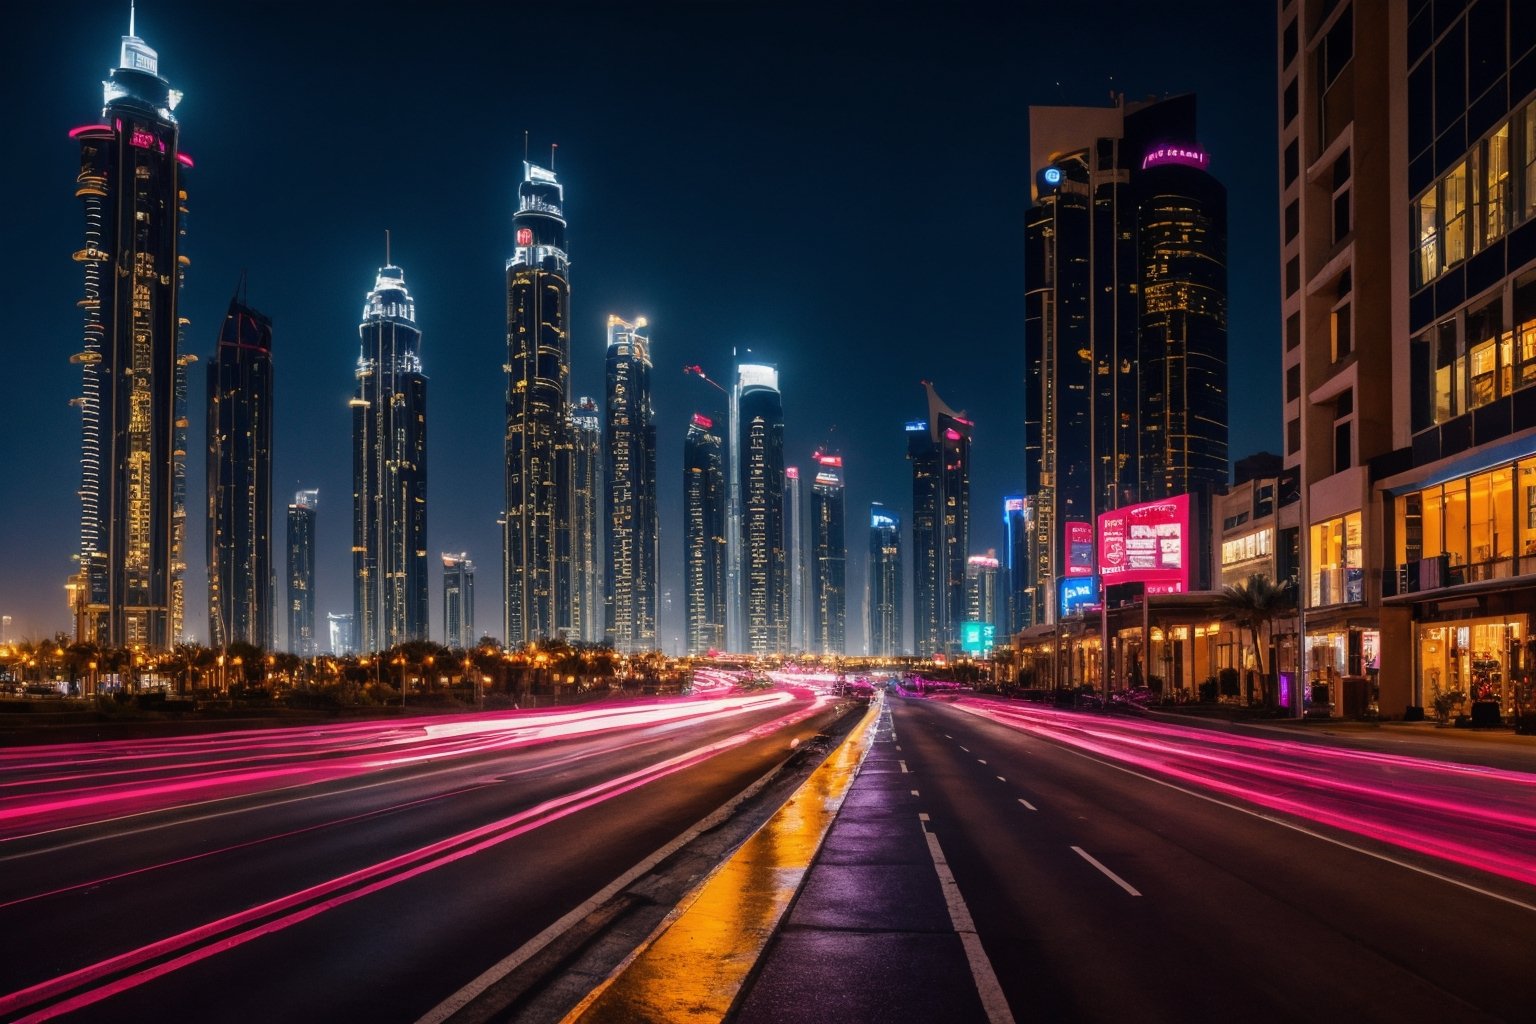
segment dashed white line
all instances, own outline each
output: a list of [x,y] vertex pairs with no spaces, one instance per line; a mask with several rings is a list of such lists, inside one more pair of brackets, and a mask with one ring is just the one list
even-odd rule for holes
[[912,796],[916,797],[920,795],[918,790],[914,789],[910,791]]
[[1080,847],[1072,845],[1071,849],[1115,883],[1132,896],[1138,897],[1142,895],[1139,891]]
[[941,848],[937,837],[924,826],[923,831],[941,886],[955,931],[961,939],[982,1004],[990,1024],[1013,1024],[1014,1020],[993,968],[983,948],[971,916]]
[[978,763],[982,765],[986,765],[987,761],[983,759],[978,759]]
[[898,763],[900,767],[900,771],[903,773],[909,773],[908,766],[904,760],[899,760]]
[[1005,782],[1007,781],[1004,777],[1000,776],[996,777],[999,782]]
[[945,738],[948,739],[953,739],[952,735],[946,734],[945,733]]
[[921,822],[927,822],[931,820],[928,814],[921,811],[918,816]]
[[970,753],[969,749],[961,745],[960,748],[963,752]]
[[896,745],[894,749],[899,752],[903,749],[902,748],[899,744],[897,745]]
[[1031,811],[1037,811],[1038,809],[1028,801],[1023,798],[1018,798],[1018,802],[1028,810]]

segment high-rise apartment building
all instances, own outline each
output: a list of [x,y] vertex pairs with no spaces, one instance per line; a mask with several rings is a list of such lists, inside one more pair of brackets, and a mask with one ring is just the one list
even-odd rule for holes
[[475,629],[474,594],[474,564],[465,553],[442,553],[443,579],[443,608],[444,644],[451,648],[465,650],[475,646],[478,641]]
[[943,403],[930,383],[925,382],[929,418],[907,423],[908,457],[912,464],[913,482],[912,532],[914,609],[913,644],[916,655],[925,657],[957,651],[966,610],[966,563],[969,541],[969,476],[971,433],[975,424]]
[[803,511],[804,507],[799,467],[785,467],[785,545],[790,594],[789,603],[789,644],[791,652],[800,653],[807,649],[807,630],[805,598],[807,563],[804,539]]
[[737,452],[733,470],[737,477],[742,631],[744,653],[759,655],[786,653],[788,649],[790,606],[788,560],[785,548],[785,485],[783,408],[777,368],[762,364],[738,365],[733,442]]
[[350,613],[327,613],[327,621],[330,651],[332,655],[341,656],[357,653],[354,635],[354,615]]
[[685,436],[683,459],[684,560],[686,635],[687,653],[697,655],[725,647],[726,572],[726,496],[723,441],[711,418],[695,413]]
[[866,599],[868,620],[868,654],[877,657],[899,656],[904,652],[903,595],[904,580],[902,568],[901,525],[899,517],[879,503],[872,503],[870,509],[870,532],[868,582]]
[[992,551],[985,555],[971,555],[967,561],[967,621],[997,626],[999,620],[1000,596],[998,584],[1000,561]]
[[1004,594],[1005,614],[998,631],[1008,636],[1013,636],[1035,624],[1033,564],[1031,556],[1033,545],[1033,512],[1030,499],[1024,496],[1014,495],[1004,498],[1004,543],[1003,570],[1005,574]]
[[193,357],[184,355],[179,295],[189,258],[180,250],[187,209],[186,176],[193,161],[180,150],[179,125],[173,112],[181,97],[158,72],[158,54],[136,35],[131,19],[129,35],[122,37],[119,63],[104,84],[103,122],[76,127],[69,135],[81,146],[75,193],[84,207],[85,239],[73,256],[84,272],[82,349],[71,359],[81,367],[81,510],[79,564],[69,586],[77,639],[96,644],[165,650],[183,633],[186,416],[186,367]]
[[208,368],[207,417],[207,483],[208,515],[206,536],[210,643],[219,648],[238,641],[270,650],[274,644],[275,571],[272,562],[272,432],[273,382],[271,321],[237,297],[232,299],[219,333],[216,352]]
[[356,372],[357,394],[350,402],[353,416],[353,531],[354,645],[361,651],[377,651],[405,641],[427,639],[429,628],[427,533],[426,384],[421,358],[421,330],[417,327],[414,301],[406,287],[401,268],[391,264],[379,269],[374,288],[366,297],[359,331],[361,346]]
[[505,511],[503,519],[503,631],[509,647],[555,636],[559,630],[558,535],[561,518],[568,513],[569,497],[559,494],[561,442],[567,428],[570,354],[569,327],[569,272],[562,188],[553,171],[525,161],[513,220],[515,249],[506,265],[507,321],[505,471]]
[[1042,622],[1054,618],[1054,581],[1064,573],[1064,533],[1067,523],[1094,523],[1098,514],[1130,503],[1220,488],[1227,480],[1226,200],[1224,187],[1207,172],[1209,157],[1197,144],[1195,98],[1188,95],[1101,108],[1031,107],[1032,206],[1026,216],[1026,493],[1032,500],[1035,530],[1033,607]]
[[818,468],[812,487],[811,603],[812,623],[811,650],[822,655],[843,655],[846,651],[846,570],[845,499],[842,456],[818,449],[813,458]]
[[617,651],[631,653],[656,649],[656,624],[658,587],[658,530],[656,484],[656,431],[652,401],[650,343],[644,317],[632,323],[611,315],[608,319],[605,445],[607,464],[608,633]]
[[313,657],[319,653],[318,636],[316,632],[315,583],[315,555],[318,500],[318,489],[299,490],[287,510],[287,537],[288,651],[302,657]]
[[604,554],[601,503],[603,499],[603,435],[597,404],[592,398],[583,396],[570,409],[557,463],[556,493],[563,503],[563,511],[556,521],[557,555],[557,592],[556,615],[559,634],[569,641],[596,643],[603,639],[605,628]]

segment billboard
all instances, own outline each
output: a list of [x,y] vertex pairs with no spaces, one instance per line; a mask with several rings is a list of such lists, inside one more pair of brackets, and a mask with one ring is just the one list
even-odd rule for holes
[[994,645],[995,626],[991,623],[969,620],[961,623],[961,649],[966,654],[984,654],[990,651]]
[[1066,563],[1064,571],[1066,576],[1073,577],[1092,575],[1094,571],[1093,558],[1094,532],[1091,522],[1069,522],[1065,523],[1065,545]]
[[1063,619],[1079,611],[1100,605],[1099,580],[1097,576],[1072,578],[1065,577],[1058,581],[1058,591],[1060,614]]
[[1141,581],[1149,594],[1185,593],[1189,590],[1191,549],[1194,539],[1191,528],[1191,500],[1189,495],[1180,495],[1164,500],[1127,506],[1098,516],[1098,556],[1100,577],[1104,586]]

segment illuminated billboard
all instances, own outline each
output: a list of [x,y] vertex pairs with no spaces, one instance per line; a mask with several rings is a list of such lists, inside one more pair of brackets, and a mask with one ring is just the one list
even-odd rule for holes
[[986,623],[972,620],[961,623],[961,648],[965,654],[985,654],[994,647],[995,627],[992,623]]
[[1094,533],[1092,524],[1085,522],[1066,522],[1065,527],[1065,550],[1066,556],[1065,575],[1072,577],[1092,575],[1094,571],[1093,558]]
[[1144,583],[1148,594],[1184,593],[1190,589],[1191,523],[1191,501],[1189,495],[1179,495],[1165,500],[1128,506],[1098,516],[1098,565],[1103,586],[1135,582]]
[[1064,619],[1076,612],[1095,607],[1100,604],[1099,577],[1090,575],[1086,577],[1062,578],[1058,583],[1058,591],[1060,614]]

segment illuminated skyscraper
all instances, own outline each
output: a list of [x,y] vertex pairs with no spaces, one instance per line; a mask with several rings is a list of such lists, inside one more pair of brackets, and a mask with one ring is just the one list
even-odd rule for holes
[[725,643],[726,521],[726,496],[723,443],[710,418],[695,413],[686,434],[683,455],[684,562],[687,653],[696,654],[722,649]]
[[172,112],[181,98],[158,73],[158,54],[135,34],[131,19],[129,35],[122,37],[119,65],[105,82],[102,121],[70,131],[82,154],[75,193],[84,206],[85,238],[73,256],[84,271],[82,350],[72,358],[82,371],[81,515],[79,566],[69,585],[78,639],[99,644],[164,650],[182,634],[185,452],[186,448],[186,366],[194,357],[183,355],[179,294],[188,260],[180,251],[187,205],[185,176],[193,161],[179,150],[179,125]]
[[645,318],[630,323],[612,315],[608,318],[606,431],[607,479],[609,631],[616,650],[627,653],[656,649],[657,573],[656,431],[651,396],[651,364]]
[[967,559],[967,620],[997,626],[999,619],[999,597],[998,582],[1000,562],[993,551],[985,555],[973,555]]
[[734,468],[738,481],[740,533],[739,544],[744,652],[756,655],[785,653],[788,648],[790,604],[789,581],[785,543],[785,489],[783,408],[776,368],[760,364],[743,364],[738,367],[735,407],[737,461]]
[[569,334],[569,273],[562,189],[553,171],[524,161],[517,212],[512,216],[516,249],[506,265],[507,309],[507,388],[505,448],[505,504],[503,547],[503,631],[509,646],[555,636],[559,627],[557,566],[559,521],[567,512],[568,501],[559,492],[561,438],[567,428],[570,351]]
[[1005,574],[1004,597],[1004,622],[999,628],[1000,633],[1012,636],[1034,624],[1032,547],[1033,543],[1033,526],[1030,499],[1020,496],[1009,496],[1004,499],[1004,545],[1003,570]]
[[426,386],[420,355],[421,332],[416,325],[415,308],[398,265],[380,268],[374,289],[367,295],[360,327],[361,348],[356,371],[358,393],[351,403],[353,415],[353,482],[354,642],[360,651],[375,651],[409,640],[427,639],[429,628],[427,534]]
[[806,617],[804,597],[807,565],[805,555],[803,514],[804,504],[798,467],[785,467],[785,512],[786,534],[785,543],[790,589],[789,643],[791,652],[798,653],[806,651]]
[[318,637],[316,633],[315,584],[315,558],[316,522],[319,490],[298,490],[287,512],[288,651],[302,657],[313,657],[319,653]]
[[327,618],[330,652],[334,655],[340,656],[356,653],[357,649],[354,640],[354,616],[350,613],[328,613]]
[[237,297],[232,299],[220,330],[216,352],[208,368],[207,429],[207,476],[208,518],[206,534],[210,643],[219,648],[238,641],[266,649],[273,647],[275,574],[272,562],[272,416],[273,388],[270,320]]
[[969,539],[969,469],[972,422],[945,405],[928,382],[924,382],[929,410],[928,419],[907,423],[908,455],[913,467],[914,651],[920,658],[958,650],[960,627],[966,612],[966,562]]
[[474,596],[474,564],[465,553],[442,553],[443,570],[443,608],[444,642],[447,647],[463,650],[474,647],[478,640],[475,631]]
[[819,449],[813,456],[818,468],[812,487],[812,566],[810,575],[812,587],[812,651],[823,655],[843,655],[846,651],[846,567],[845,502],[842,457]]
[[868,623],[868,654],[877,657],[900,656],[903,652],[903,580],[900,519],[880,503],[872,503],[870,509],[870,535],[867,597]]
[[602,430],[597,405],[590,397],[581,397],[570,411],[560,446],[556,493],[562,498],[564,511],[556,522],[557,552],[557,623],[560,635],[569,641],[600,642],[606,629],[602,516],[600,507],[603,496]]

